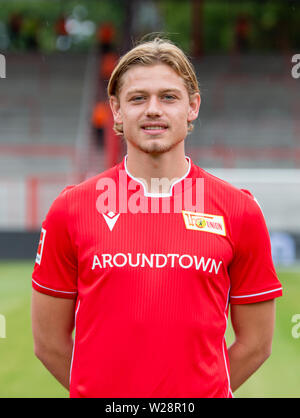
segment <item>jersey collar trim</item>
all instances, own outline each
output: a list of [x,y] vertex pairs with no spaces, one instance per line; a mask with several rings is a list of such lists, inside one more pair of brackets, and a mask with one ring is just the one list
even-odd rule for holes
[[127,159],[128,155],[126,154],[124,158],[124,164],[125,170],[128,176],[133,180],[140,184],[143,188],[145,197],[157,197],[155,198],[171,197],[173,193],[173,189],[175,185],[179,183],[186,178],[190,174],[191,168],[191,161],[190,157],[186,156],[184,157],[187,159],[188,163],[188,168],[186,173],[180,178],[173,183],[172,184],[169,193],[151,193],[147,192],[145,184],[138,178],[136,178],[132,175],[130,173],[128,170],[127,165]]

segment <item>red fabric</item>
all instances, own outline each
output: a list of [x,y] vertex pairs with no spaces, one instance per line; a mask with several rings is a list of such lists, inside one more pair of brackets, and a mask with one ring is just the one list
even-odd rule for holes
[[[231,397],[227,350],[224,336],[227,324],[228,303],[252,303],[280,296],[282,291],[272,263],[269,237],[262,213],[251,194],[237,189],[227,183],[212,176],[190,162],[190,169],[186,176],[174,185],[170,196],[158,197],[146,195],[139,181],[126,172],[124,162],[96,177],[63,192],[53,204],[43,225],[46,232],[41,263],[36,263],[33,274],[33,285],[36,290],[52,296],[77,298],[76,333],[71,376],[70,397]],[[183,196],[196,198],[200,188],[202,192],[198,210]],[[195,214],[191,225],[184,219],[187,210]],[[182,204],[183,211],[174,211],[175,203]],[[166,204],[170,205],[171,213],[163,213]],[[142,212],[132,213],[139,206]],[[132,210],[126,213],[126,205]]]

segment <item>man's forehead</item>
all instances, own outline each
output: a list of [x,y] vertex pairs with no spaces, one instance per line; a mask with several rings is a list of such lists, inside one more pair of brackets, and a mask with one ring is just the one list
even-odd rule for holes
[[183,78],[176,73],[169,65],[163,64],[156,64],[149,66],[139,65],[135,65],[130,68],[123,74],[120,86],[122,90],[127,92],[130,90],[139,90],[137,89],[145,90],[149,90],[153,89],[166,91],[175,89],[180,90],[185,89],[185,84]]

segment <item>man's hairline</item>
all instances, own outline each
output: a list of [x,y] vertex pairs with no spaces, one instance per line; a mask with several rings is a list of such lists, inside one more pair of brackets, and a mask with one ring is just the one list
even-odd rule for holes
[[122,84],[121,80],[127,72],[131,69],[135,67],[141,66],[142,67],[153,67],[157,65],[165,65],[172,69],[183,81],[184,86],[187,92],[188,96],[190,100],[196,93],[200,94],[200,92],[199,91],[192,94],[190,94],[186,85],[186,82],[184,78],[169,64],[165,62],[157,60],[159,61],[147,64],[139,63],[135,63],[129,66],[128,67],[120,76],[117,84],[118,88],[116,90],[115,94],[113,94],[109,95],[109,100],[111,97],[115,97],[119,102],[119,95],[121,90]]

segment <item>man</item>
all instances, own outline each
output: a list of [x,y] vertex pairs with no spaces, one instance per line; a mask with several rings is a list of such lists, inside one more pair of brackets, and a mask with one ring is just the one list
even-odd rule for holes
[[[184,152],[184,141],[198,115],[200,104],[198,83],[192,66],[181,50],[167,41],[156,39],[137,46],[121,58],[110,79],[108,90],[116,131],[124,136],[127,144],[127,155],[120,164],[92,179],[63,191],[53,204],[44,223],[33,278],[32,320],[36,354],[55,377],[69,390],[71,397],[228,397],[270,356],[274,325],[275,310],[274,299],[283,293],[272,263],[269,237],[261,210],[250,192],[240,190],[198,168]],[[231,306],[231,319],[235,333],[235,341],[227,351],[224,335],[227,324],[229,302]],[[71,334],[75,325],[74,342]]]

